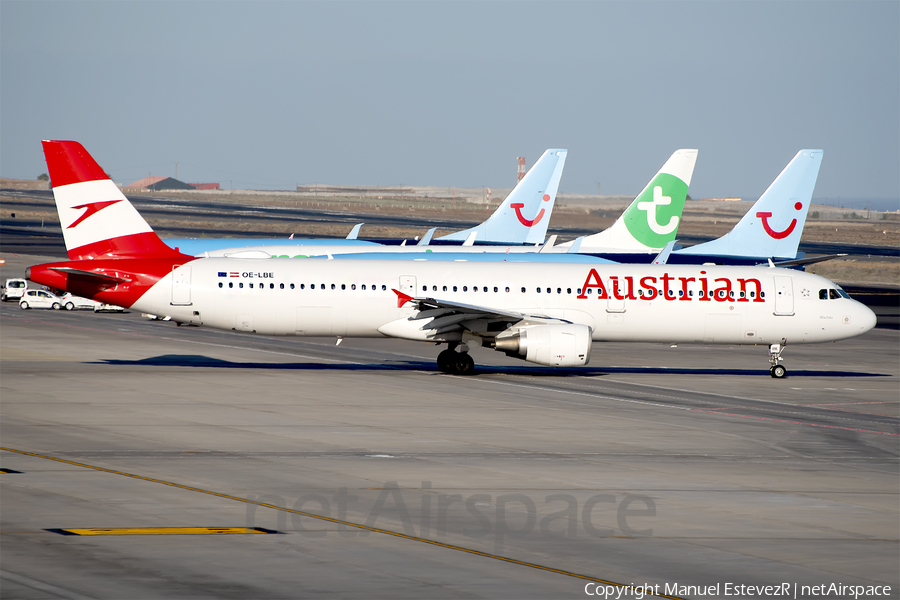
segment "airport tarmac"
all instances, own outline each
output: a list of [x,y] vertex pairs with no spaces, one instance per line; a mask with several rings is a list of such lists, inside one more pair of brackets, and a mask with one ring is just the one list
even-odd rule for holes
[[[803,585],[885,586],[859,597],[900,597],[900,347],[897,330],[877,328],[863,336],[833,344],[786,347],[784,381],[769,377],[766,348],[643,344],[594,344],[590,366],[573,370],[534,366],[486,349],[472,350],[478,367],[474,377],[444,376],[435,367],[436,346],[402,341],[265,337],[148,321],[139,314],[22,310],[12,303],[0,307],[0,523],[0,597],[14,598],[577,598],[611,584],[648,585],[663,596],[702,597],[700,587],[719,586],[710,596],[726,597],[726,585],[785,585],[799,597],[822,597]],[[36,262],[38,258],[16,257],[0,273]]]

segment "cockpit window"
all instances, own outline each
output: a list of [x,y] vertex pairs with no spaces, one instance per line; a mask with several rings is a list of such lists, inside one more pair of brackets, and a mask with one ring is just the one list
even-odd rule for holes
[[840,298],[840,294],[839,296],[837,289],[829,289],[829,299],[836,299]]
[[844,290],[840,289],[836,290],[841,297],[846,299],[850,299],[850,296]]

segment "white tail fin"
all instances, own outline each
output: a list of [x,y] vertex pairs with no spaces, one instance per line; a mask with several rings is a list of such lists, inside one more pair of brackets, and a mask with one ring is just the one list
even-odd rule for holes
[[581,246],[583,253],[601,249],[622,252],[640,252],[659,251],[676,237],[698,153],[697,149],[680,149],[673,153],[660,170],[610,228],[604,231],[585,237]]

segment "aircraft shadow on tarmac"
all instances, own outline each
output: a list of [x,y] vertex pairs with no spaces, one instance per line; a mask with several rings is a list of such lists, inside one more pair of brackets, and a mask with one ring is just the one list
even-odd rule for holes
[[[332,371],[439,371],[433,361],[395,361],[380,363],[287,362],[283,363],[257,362],[235,362],[198,355],[163,355],[139,360],[104,359],[98,363],[114,366],[179,367],[239,369]],[[477,365],[474,374],[509,374],[548,377],[597,376],[617,374],[668,374],[742,376],[770,376],[767,369],[744,369],[699,367],[695,368],[627,367],[598,367],[552,368],[542,367]],[[889,374],[827,370],[789,370],[788,377],[840,377],[849,378],[872,377],[889,377]]]

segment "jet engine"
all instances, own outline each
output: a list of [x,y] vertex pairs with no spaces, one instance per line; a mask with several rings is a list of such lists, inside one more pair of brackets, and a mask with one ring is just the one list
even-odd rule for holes
[[592,343],[592,330],[589,326],[576,324],[542,324],[507,330],[498,335],[494,342],[494,348],[511,356],[535,363],[550,366],[581,366],[589,363]]

